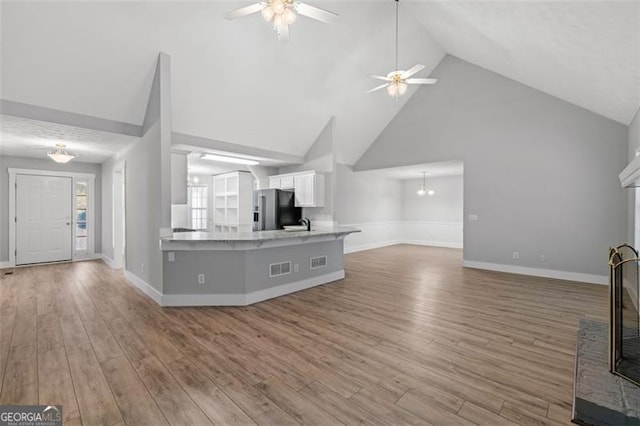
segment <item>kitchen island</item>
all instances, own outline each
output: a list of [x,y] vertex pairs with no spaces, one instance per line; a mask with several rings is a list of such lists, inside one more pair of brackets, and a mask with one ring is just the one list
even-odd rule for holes
[[343,259],[343,243],[346,236],[360,230],[344,227],[315,228],[310,231],[271,231],[220,233],[199,232],[179,233],[161,239],[161,246],[163,262],[163,288],[161,302],[162,306],[242,306],[339,280],[344,278]]

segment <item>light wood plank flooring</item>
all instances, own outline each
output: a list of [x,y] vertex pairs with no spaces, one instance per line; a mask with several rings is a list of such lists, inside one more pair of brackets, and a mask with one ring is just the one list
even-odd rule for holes
[[438,425],[552,425],[569,423],[576,334],[579,318],[606,318],[606,288],[599,286],[464,269],[459,250],[402,245],[347,255],[345,280],[243,308],[161,308],[126,282],[121,272],[112,270],[99,261],[0,270],[0,404],[63,404],[66,424],[293,425],[297,424]]

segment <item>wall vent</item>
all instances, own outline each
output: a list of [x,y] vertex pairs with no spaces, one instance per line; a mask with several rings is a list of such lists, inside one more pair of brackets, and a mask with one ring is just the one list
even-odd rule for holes
[[327,265],[327,257],[325,256],[321,256],[319,257],[314,257],[310,258],[310,269],[312,270],[326,267]]
[[269,265],[269,277],[271,278],[291,274],[291,266],[292,264],[289,260],[288,262],[284,262],[272,264]]

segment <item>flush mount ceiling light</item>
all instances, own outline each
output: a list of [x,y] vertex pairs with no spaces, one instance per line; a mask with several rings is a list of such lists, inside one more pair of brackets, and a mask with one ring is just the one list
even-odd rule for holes
[[278,40],[282,42],[288,41],[289,37],[289,25],[293,24],[297,18],[297,14],[303,15],[313,19],[324,23],[335,24],[338,19],[338,14],[318,8],[293,0],[267,0],[267,1],[254,4],[226,13],[225,18],[231,20],[259,12],[266,21],[272,23],[274,30],[277,32]]
[[420,63],[405,71],[398,69],[398,8],[399,0],[395,0],[395,66],[394,71],[389,72],[386,76],[374,75],[370,75],[371,78],[387,82],[370,90],[366,93],[370,93],[381,89],[386,88],[389,95],[396,100],[401,96],[405,94],[409,84],[434,85],[438,79],[430,78],[409,78],[426,67]]
[[423,182],[422,186],[418,189],[417,194],[419,196],[426,196],[424,195],[432,196],[436,193],[435,192],[431,187],[427,187],[426,184],[426,172],[423,172]]
[[230,163],[248,165],[257,165],[260,163],[255,160],[245,158],[237,157],[226,156],[213,154],[203,154],[200,158],[207,160],[223,162]]
[[70,154],[65,150],[66,146],[65,144],[56,144],[56,148],[55,151],[51,151],[46,154],[54,161],[58,163],[67,163],[78,156]]

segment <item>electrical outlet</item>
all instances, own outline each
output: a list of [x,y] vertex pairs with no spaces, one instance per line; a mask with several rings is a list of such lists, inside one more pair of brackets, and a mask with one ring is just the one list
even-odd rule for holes
[[540,262],[546,262],[546,256],[543,254],[541,254],[539,258]]
[[294,273],[298,273],[299,271],[299,264],[294,264]]
[[519,252],[515,251],[514,251],[512,255],[513,259],[518,260],[519,258]]
[[205,275],[203,274],[198,274],[197,276],[198,284],[205,284]]
[[476,214],[469,214],[468,219],[470,221],[478,221],[479,219],[478,215]]
[[175,252],[168,252],[168,262],[175,262]]

